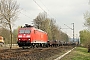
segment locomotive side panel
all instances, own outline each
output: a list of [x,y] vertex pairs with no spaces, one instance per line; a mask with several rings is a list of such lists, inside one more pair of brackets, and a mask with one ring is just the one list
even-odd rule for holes
[[47,40],[47,34],[44,32],[38,30],[34,30],[33,41],[32,39],[31,43],[47,43],[48,38]]

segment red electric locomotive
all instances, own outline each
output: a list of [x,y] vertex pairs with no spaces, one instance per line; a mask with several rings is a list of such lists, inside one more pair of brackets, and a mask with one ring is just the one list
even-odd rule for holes
[[24,48],[25,47],[36,47],[43,46],[41,47],[46,46],[47,46],[48,37],[46,32],[43,31],[39,29],[37,29],[34,27],[30,25],[26,24],[25,25],[25,26],[20,28],[18,31],[18,42],[17,42],[19,46],[20,47]]

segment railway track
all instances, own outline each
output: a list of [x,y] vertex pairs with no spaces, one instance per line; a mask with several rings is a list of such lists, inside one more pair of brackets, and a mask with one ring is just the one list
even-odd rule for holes
[[30,49],[32,48],[26,49],[19,48],[17,49],[10,49],[12,50],[8,49],[4,49],[0,50],[0,60],[45,60],[45,59],[55,55],[55,54],[62,53],[60,52],[65,51],[69,49],[73,49],[72,48],[71,46],[67,46],[63,47],[59,47],[55,48],[55,47],[44,48],[40,48]]

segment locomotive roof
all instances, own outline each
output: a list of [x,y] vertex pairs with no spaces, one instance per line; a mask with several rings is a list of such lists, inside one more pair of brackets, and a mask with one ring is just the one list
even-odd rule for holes
[[46,32],[40,29],[35,29],[41,32],[43,32],[47,34]]
[[43,32],[47,34],[46,32],[40,29],[38,29],[31,25],[25,24],[25,26],[20,28],[35,28],[35,30],[37,30],[41,32]]
[[46,32],[40,29],[38,29],[33,26],[29,27],[23,27],[20,29],[30,29],[34,28],[34,30],[35,30],[46,33],[47,34]]

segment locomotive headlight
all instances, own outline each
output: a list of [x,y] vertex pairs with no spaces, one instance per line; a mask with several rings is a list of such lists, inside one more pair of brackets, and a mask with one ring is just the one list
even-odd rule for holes
[[29,38],[28,40],[30,40]]
[[19,38],[19,40],[20,40],[20,39]]

